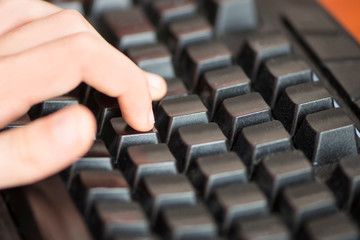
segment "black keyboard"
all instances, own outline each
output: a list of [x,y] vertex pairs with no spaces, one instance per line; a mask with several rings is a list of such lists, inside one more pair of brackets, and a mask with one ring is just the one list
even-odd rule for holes
[[168,82],[168,94],[161,100],[153,103],[156,121],[155,128],[147,132],[138,132],[130,128],[122,118],[116,99],[108,97],[84,84],[64,96],[54,98],[32,107],[26,116],[10,124],[7,128],[19,127],[34,119],[51,113],[67,105],[81,103],[87,105],[96,116],[98,127],[96,140],[87,154],[65,170],[45,180],[29,185],[0,191],[0,239],[53,239],[57,240],[100,239],[112,240],[139,239],[209,240],[214,239],[268,240],[309,239],[360,239],[360,158],[359,154],[360,104],[360,46],[319,4],[309,0],[153,0],[116,0],[68,1],[54,1],[64,7],[74,8],[82,12],[107,41],[123,52],[144,70],[162,75]]

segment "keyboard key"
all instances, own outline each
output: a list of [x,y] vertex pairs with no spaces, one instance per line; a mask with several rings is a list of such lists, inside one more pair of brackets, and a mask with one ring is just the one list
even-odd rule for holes
[[17,221],[17,225],[22,235],[31,237],[31,239],[77,240],[81,239],[85,240],[89,240],[93,239],[87,226],[83,218],[75,206],[65,186],[57,174],[44,180],[25,186],[10,189],[6,191],[6,197],[10,205],[12,214]]
[[268,198],[271,206],[273,206],[280,192],[286,187],[303,183],[313,181],[313,172],[312,167],[308,159],[304,155],[301,151],[295,150],[297,151],[292,151],[273,155],[266,157],[260,162],[254,175],[254,178],[257,182],[262,190],[264,191]]
[[83,3],[81,1],[75,0],[77,1],[68,1],[58,2],[52,1],[50,2],[55,2],[54,4],[59,7],[63,9],[72,9],[77,11],[84,16],[85,16],[85,12],[83,7]]
[[346,209],[350,209],[355,199],[359,196],[360,190],[360,156],[358,155],[356,156],[349,156],[341,159],[328,182],[329,187],[333,190],[337,199],[337,202],[339,206]]
[[279,96],[281,95],[285,88],[294,85],[298,84],[312,81],[312,71],[308,64],[300,58],[290,57],[282,57],[280,58],[276,58],[266,61],[260,69],[258,78],[254,79],[253,83],[255,90],[260,92],[264,98],[267,103],[273,108],[275,105]]
[[289,40],[284,36],[280,34],[270,34],[268,35],[249,37],[242,47],[239,54],[238,58],[238,62],[243,68],[252,81],[253,80],[256,79],[258,72],[259,68],[263,62],[269,59],[282,56],[286,56],[291,54],[292,48]]
[[97,239],[111,239],[112,236],[121,235],[145,235],[150,233],[150,227],[145,215],[142,210],[139,204],[134,202],[112,201],[103,201],[95,204],[93,215],[91,217],[90,222],[90,226],[94,234]]
[[43,102],[35,105],[29,110],[28,114],[32,120],[45,116],[46,116],[68,106],[79,104],[79,99],[75,97],[68,95],[64,95],[62,96],[56,97],[46,100]]
[[344,97],[349,99],[354,102],[360,99],[360,84],[358,80],[358,77],[360,73],[360,63],[359,63],[354,62],[354,63],[341,64],[341,65],[333,64],[335,65],[328,64],[327,67],[336,82],[335,82],[339,88],[340,92],[343,96]]
[[334,197],[328,188],[321,184],[322,183],[313,182],[296,186],[292,186],[285,189],[281,197],[281,201],[279,203],[279,209],[284,218],[287,223],[291,228],[295,235],[299,229],[304,222],[312,218],[318,217],[327,214],[332,213],[336,211],[336,202]]
[[244,183],[248,181],[246,169],[240,158],[233,152],[229,152],[227,153],[213,155],[202,157],[195,159],[194,164],[190,169],[188,175],[194,186],[195,186],[205,199],[207,199],[213,191],[219,187],[237,183]]
[[249,126],[273,120],[272,119],[271,108],[267,104],[259,93],[254,92],[248,94],[226,99],[223,101],[218,111],[215,116],[214,121],[218,123],[220,127],[229,140],[231,147],[237,138],[243,128]]
[[240,220],[242,221],[246,219],[267,215],[269,211],[268,204],[265,196],[254,182],[245,184],[235,184],[225,187],[221,187],[215,190],[209,201],[211,209],[224,230],[228,231],[233,224]]
[[96,118],[97,126],[97,137],[102,137],[104,126],[104,125],[109,124],[109,122],[111,118],[120,117],[121,115],[120,109],[118,104],[118,100],[115,98],[109,97],[97,91],[93,91],[88,101],[88,106],[92,111]]
[[167,208],[163,211],[159,225],[158,229],[161,229],[164,239],[171,239],[175,240],[186,239],[216,239],[217,233],[217,228],[215,222],[205,208],[201,206],[180,206],[182,207],[171,208]]
[[172,59],[171,55],[165,46],[160,43],[142,46],[128,48],[127,53],[130,59],[132,59],[142,70],[154,73],[159,75],[167,79],[173,78],[175,75],[172,63]]
[[109,149],[111,154],[115,159],[114,164],[118,166],[123,167],[126,148],[133,145],[151,144],[155,144],[159,142],[159,138],[157,130],[154,127],[152,130],[145,132],[139,132],[133,129],[125,122],[123,118],[119,117],[120,118],[112,118],[104,130],[104,137],[105,135],[104,141]]
[[86,170],[113,170],[112,161],[112,157],[110,154],[103,141],[99,140],[95,140],[92,146],[85,155],[72,164],[70,167],[62,172],[61,175],[67,184],[68,188],[71,185],[72,181],[77,174],[81,171]]
[[3,198],[2,194],[0,194],[0,211],[1,215],[0,222],[0,230],[2,237],[2,238],[7,239],[15,240],[19,240],[21,239],[16,226],[12,217],[10,214],[9,210],[6,203]]
[[318,218],[310,221],[305,225],[304,232],[304,236],[308,239],[331,239],[346,240],[359,239],[360,237],[359,232],[355,223],[343,212],[338,213],[327,216]]
[[292,240],[291,235],[285,224],[281,221],[279,217],[275,215],[268,215],[270,216],[265,216],[247,220],[242,221],[237,223],[234,228],[234,238],[238,239],[255,240]]
[[285,89],[283,94],[280,98],[274,110],[274,114],[277,119],[281,121],[292,136],[294,136],[296,132],[306,115],[312,113],[332,108],[333,106],[333,98],[327,90],[320,84],[311,82],[297,85],[289,87]]
[[257,27],[258,23],[257,9],[256,8],[255,1],[251,0],[212,0],[208,2],[207,1],[205,6],[208,6],[209,15],[210,19],[216,30],[217,34],[222,34],[234,32],[247,31],[255,29]]
[[151,5],[153,18],[154,22],[161,28],[171,22],[181,19],[186,19],[190,17],[195,15],[197,11],[197,5],[196,1],[192,0],[154,0]]
[[108,170],[86,170],[80,172],[77,176],[72,185],[70,190],[73,196],[73,197],[82,213],[87,217],[89,217],[91,209],[95,203],[100,201],[109,200],[130,201],[131,199],[129,186],[122,174],[117,170],[110,171]]
[[177,160],[177,164],[179,172],[186,172],[196,158],[203,156],[222,153],[227,152],[229,149],[227,140],[216,123],[210,123],[206,124],[201,124],[182,127],[174,134],[169,143],[169,147],[172,152]]
[[3,129],[0,129],[0,132],[4,130],[8,130],[13,128],[22,127],[31,122],[30,118],[28,114],[25,114],[23,115],[19,118],[15,120],[8,125]]
[[230,66],[232,63],[231,57],[231,53],[225,45],[219,42],[211,42],[207,42],[195,44],[186,47],[185,52],[185,57],[183,69],[187,69],[186,70],[187,75],[185,80],[189,87],[195,89],[200,78],[207,71]]
[[307,157],[312,161],[314,165],[324,164],[334,162],[339,160],[343,157],[350,155],[357,155],[358,151],[357,143],[355,133],[355,129],[353,123],[341,108],[333,108],[315,113],[310,114],[306,116],[297,133],[294,139],[294,143],[296,147],[302,149]]
[[336,34],[338,31],[338,26],[334,22],[324,10],[314,5],[304,4],[300,5],[296,5],[296,7],[289,7],[285,9],[285,19],[291,26],[297,32],[302,35],[307,34]]
[[167,99],[173,98],[186,96],[188,95],[188,91],[184,84],[184,82],[179,78],[174,78],[167,81],[167,92],[164,98]]
[[179,128],[185,126],[204,123],[208,123],[208,117],[206,108],[203,104],[198,96],[193,94],[188,96],[171,99],[166,99],[161,101],[155,113],[155,118],[156,120],[155,125],[159,132],[161,140],[164,142],[169,142],[170,138],[175,131]]
[[250,84],[250,80],[239,66],[235,66],[211,71],[205,73],[198,90],[200,96],[205,106],[209,109],[210,119],[212,119],[217,109],[224,99],[248,93],[251,91]]
[[131,146],[127,148],[127,158],[126,163],[124,169],[125,175],[132,186],[136,190],[139,183],[143,178],[147,176],[160,175],[177,174],[176,161],[174,157],[166,144],[146,144],[144,145]]
[[182,56],[184,49],[191,44],[205,42],[209,41],[213,38],[213,34],[212,27],[208,22],[202,15],[187,18],[170,23],[166,34],[168,35],[167,42],[171,51],[175,54],[175,60],[176,64],[179,64],[180,59]]
[[290,135],[279,121],[275,120],[276,121],[272,121],[246,127],[243,129],[236,142],[234,143],[233,150],[237,152],[243,160],[248,169],[251,176],[256,166],[261,160],[261,159],[268,155],[274,154],[276,153],[289,151],[293,149]]
[[143,45],[156,43],[157,39],[156,35],[155,30],[151,24],[142,11],[138,8],[133,8],[131,9],[123,10],[119,10],[109,11],[104,14],[103,21],[104,26],[103,33],[104,37],[111,43],[122,51],[124,51],[130,47]]
[[130,0],[89,0],[91,1],[85,0],[85,5],[86,11],[88,16],[93,19],[97,19],[100,17],[106,12],[113,10],[123,9],[124,10],[132,7],[132,1]]
[[159,213],[163,208],[168,207],[178,208],[179,206],[186,205],[195,205],[197,201],[196,198],[196,193],[188,179],[183,175],[178,174],[176,175],[164,175],[152,176],[144,177],[140,190],[140,200],[144,206],[153,223],[155,222],[157,218]]

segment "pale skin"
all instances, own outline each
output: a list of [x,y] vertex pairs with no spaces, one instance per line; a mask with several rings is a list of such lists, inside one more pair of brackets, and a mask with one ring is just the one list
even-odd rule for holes
[[[0,105],[0,128],[2,128],[28,111],[31,106],[47,99],[67,93],[78,85],[82,81],[102,92],[113,97],[117,97],[124,118],[130,126],[139,131],[146,131],[152,129],[154,122],[151,101],[163,97],[166,92],[166,83],[161,77],[141,71],[134,63],[104,40],[80,14],[72,10],[63,10],[42,0],[0,0],[0,94],[2,101]],[[14,129],[0,133],[0,188],[6,188],[30,183],[40,180],[57,172],[69,165],[85,154],[92,144],[96,129],[96,124],[93,114],[85,107],[80,105],[65,108],[55,113],[32,122],[25,127]]]

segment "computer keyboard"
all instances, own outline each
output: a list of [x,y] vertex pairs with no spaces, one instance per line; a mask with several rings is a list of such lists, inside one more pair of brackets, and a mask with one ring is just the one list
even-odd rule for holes
[[49,114],[65,106],[82,103],[89,107],[97,119],[97,134],[92,147],[87,154],[62,172],[34,184],[0,191],[0,239],[48,239],[63,240],[102,239],[109,240],[142,239],[206,240],[215,239],[266,240],[338,239],[345,240],[360,239],[360,158],[359,154],[360,104],[360,45],[317,3],[310,0],[140,0],[94,0],[90,1],[54,0],[55,4],[76,9],[83,13],[107,41],[123,52],[142,69],[164,76],[168,84],[168,92],[162,100],[154,102],[155,128],[147,132],[138,132],[130,128],[123,119],[117,101],[84,84],[64,96],[56,97],[32,107],[28,114],[9,125],[7,129],[22,126],[32,120]]

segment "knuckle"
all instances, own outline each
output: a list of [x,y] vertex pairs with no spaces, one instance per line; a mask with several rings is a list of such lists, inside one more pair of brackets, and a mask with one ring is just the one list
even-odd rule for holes
[[84,17],[78,11],[71,9],[64,9],[59,12],[59,16],[61,19],[61,21],[68,23],[69,27],[75,28],[81,31],[88,31],[89,29],[89,25]]

